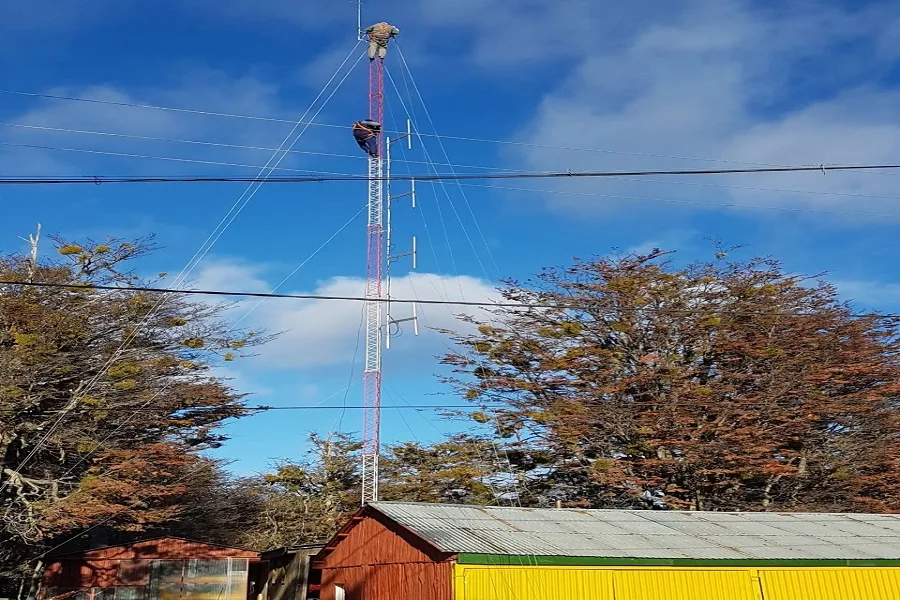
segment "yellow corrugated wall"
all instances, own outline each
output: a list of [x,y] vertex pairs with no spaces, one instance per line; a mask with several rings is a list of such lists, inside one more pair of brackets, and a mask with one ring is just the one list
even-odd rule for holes
[[781,570],[769,569],[760,572],[765,600],[900,600],[900,568],[798,568]]
[[455,600],[900,600],[900,568],[735,568],[633,567],[512,566],[489,566],[461,564],[455,566]]

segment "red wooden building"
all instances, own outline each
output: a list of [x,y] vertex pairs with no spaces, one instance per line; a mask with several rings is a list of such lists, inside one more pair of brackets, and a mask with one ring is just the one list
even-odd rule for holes
[[437,547],[387,516],[372,505],[368,505],[349,520],[331,541],[319,552],[312,565],[321,577],[321,584],[310,591],[318,591],[320,600],[450,600],[453,596],[452,585],[456,553],[441,552]]
[[43,600],[246,600],[252,591],[251,581],[256,581],[260,560],[259,553],[244,549],[232,548],[171,537],[164,537],[130,544],[82,551],[50,557],[44,573],[41,596]]

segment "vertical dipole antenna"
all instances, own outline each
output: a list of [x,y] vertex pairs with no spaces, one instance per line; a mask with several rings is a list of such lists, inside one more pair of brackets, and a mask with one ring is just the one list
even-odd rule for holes
[[361,25],[362,25],[362,0],[357,0],[357,39],[361,42],[363,39],[363,33]]
[[405,257],[411,257],[412,269],[416,269],[417,259],[417,251],[416,236],[412,237],[411,251],[399,254],[395,253],[396,248],[393,239],[392,216],[393,201],[407,196],[411,197],[411,204],[415,209],[415,186],[413,180],[409,192],[393,196],[391,176],[391,145],[408,137],[408,145],[411,150],[411,125],[408,119],[407,124],[407,133],[396,138],[388,138],[386,145],[386,219],[387,227],[386,294],[387,306],[386,317],[387,331],[385,337],[385,348],[390,349],[391,336],[400,335],[400,325],[405,322],[413,322],[414,333],[418,336],[417,309],[413,303],[413,316],[408,318],[395,319],[391,312],[391,290],[392,284],[391,265],[399,259]]
[[[364,386],[364,405],[362,451],[362,503],[378,501],[378,467],[380,451],[381,365],[381,332],[383,249],[383,227],[382,223],[383,201],[383,167],[382,158],[383,150],[382,133],[377,134],[377,155],[368,158],[368,195],[366,305],[366,332]],[[383,123],[384,96],[383,91],[383,60],[370,60],[369,83],[369,119],[378,123]]]

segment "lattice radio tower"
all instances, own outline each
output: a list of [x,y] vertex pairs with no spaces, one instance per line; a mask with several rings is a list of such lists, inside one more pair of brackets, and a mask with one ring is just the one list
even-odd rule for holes
[[[407,133],[396,138],[384,140],[382,131],[377,134],[377,156],[368,158],[367,263],[365,317],[366,323],[365,368],[363,376],[362,489],[362,503],[378,501],[382,367],[382,337],[386,348],[390,348],[390,338],[398,332],[402,322],[412,322],[415,334],[418,335],[417,307],[414,303],[412,317],[400,319],[392,319],[390,307],[390,265],[397,260],[408,255],[412,260],[412,267],[416,268],[416,238],[412,237],[412,251],[401,254],[393,254],[391,226],[391,204],[393,200],[409,196],[415,209],[415,181],[411,182],[410,192],[391,197],[390,166],[390,150],[392,144],[407,138],[408,147],[412,148],[411,122],[407,119]],[[369,119],[384,125],[384,66],[382,58],[369,61]],[[364,39],[360,18],[358,22],[358,37]]]

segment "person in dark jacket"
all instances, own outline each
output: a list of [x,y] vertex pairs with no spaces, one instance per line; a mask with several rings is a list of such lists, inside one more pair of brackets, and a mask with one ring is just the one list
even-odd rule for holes
[[353,124],[352,129],[354,137],[358,145],[372,157],[378,157],[378,141],[377,137],[381,130],[381,124],[370,120],[362,120]]
[[386,55],[387,47],[389,40],[400,33],[398,28],[385,22],[381,22],[368,27],[365,31],[369,39],[369,45],[368,54],[370,61],[374,60],[377,52],[378,57],[383,60]]

